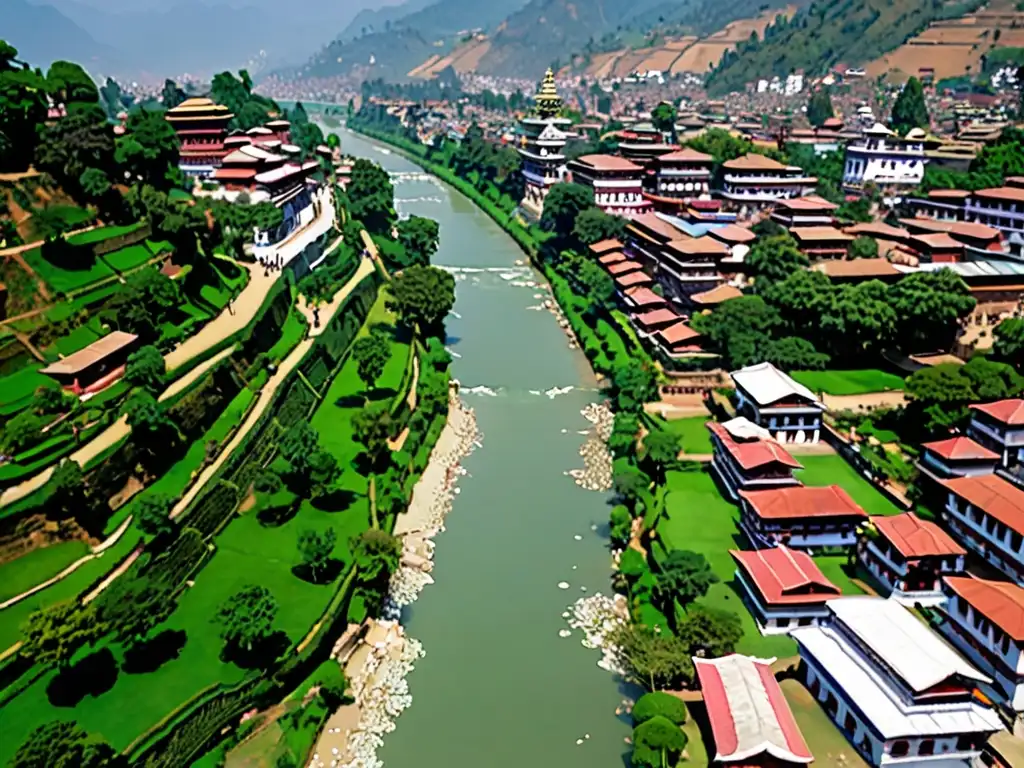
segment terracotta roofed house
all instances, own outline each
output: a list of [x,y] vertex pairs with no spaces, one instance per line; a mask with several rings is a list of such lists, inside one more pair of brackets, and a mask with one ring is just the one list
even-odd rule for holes
[[713,157],[689,148],[683,148],[652,158],[647,166],[651,172],[645,177],[645,187],[648,199],[660,208],[670,212],[676,212],[683,203],[709,193],[712,177]]
[[623,248],[623,244],[616,239],[605,239],[588,246],[590,252],[597,256],[601,256],[610,252],[619,251]]
[[651,211],[651,203],[643,197],[642,183],[644,171],[642,167],[624,158],[613,155],[601,154],[586,155],[569,162],[567,166],[574,182],[591,188],[594,192],[595,204],[607,213],[630,218]]
[[760,154],[749,153],[741,157],[723,163],[723,186],[720,194],[724,198],[738,205],[748,204],[758,206],[789,198],[797,198],[812,193],[817,183],[817,179],[805,176],[804,172],[798,166],[788,166]]
[[846,491],[838,485],[815,487],[799,485],[769,490],[740,491],[741,510],[739,527],[755,546],[775,546],[781,544],[796,548],[847,548],[856,545],[858,526],[867,520],[867,515],[861,507],[855,503]]
[[768,431],[754,424],[741,416],[722,423],[710,421],[705,424],[710,433],[713,450],[711,469],[724,487],[726,495],[734,502],[739,501],[739,490],[759,490],[800,485],[799,481],[793,477],[793,470],[802,468],[801,464],[788,453],[782,445],[773,439]]
[[681,321],[660,330],[654,336],[657,344],[669,358],[679,358],[691,356],[703,352],[700,340],[702,338],[701,334],[693,329],[685,322]]
[[971,405],[971,420],[968,427],[968,435],[986,447],[1000,454],[1000,466],[1009,467],[1019,465],[1024,454],[1024,399],[1012,398],[985,404]]
[[730,553],[737,565],[736,575],[762,635],[787,633],[796,627],[816,625],[829,616],[825,601],[840,596],[840,589],[827,579],[812,558],[806,553],[783,546],[753,550],[731,550]]
[[982,687],[995,700],[1014,712],[1015,725],[1020,724],[1024,710],[1024,588],[1014,583],[988,580],[966,576],[948,576],[943,580],[946,599],[943,610],[947,619],[939,625],[942,633],[969,660],[993,678],[993,684]]
[[808,388],[793,379],[770,363],[766,362],[745,367],[730,374],[736,386],[737,412],[748,417],[753,422],[773,433],[779,442],[814,443],[819,442],[823,404]]
[[643,285],[638,285],[625,290],[623,296],[627,305],[643,310],[666,306],[668,302],[662,297],[655,293],[649,288]]
[[971,766],[989,736],[1003,728],[998,714],[974,696],[976,686],[990,679],[962,658],[905,607],[894,601],[872,596],[855,596],[829,600],[830,620],[818,626],[795,629],[790,635],[798,644],[806,687],[870,766],[896,765],[923,768],[938,766]]
[[690,297],[691,303],[697,308],[711,308],[731,299],[740,297],[744,294],[738,289],[731,285],[723,284],[702,293],[694,294]]
[[943,516],[948,527],[959,541],[983,559],[1016,581],[1024,581],[1024,491],[997,474],[961,477],[941,481],[948,494]]
[[936,605],[944,601],[941,586],[942,576],[964,572],[966,550],[934,522],[923,520],[912,512],[891,516],[873,516],[858,542],[858,558],[874,576],[890,590],[890,597],[906,605]]
[[866,258],[845,260],[847,259],[838,258],[822,262],[814,266],[815,270],[822,272],[835,282],[857,282],[869,280],[880,280],[884,282],[894,282],[904,274],[898,270],[886,258]]
[[787,200],[781,200],[776,203],[770,217],[787,228],[818,226],[831,226],[834,222],[833,212],[839,207],[817,195],[810,195],[803,197]]
[[115,330],[84,348],[41,369],[40,372],[53,378],[64,388],[78,395],[96,392],[106,387],[122,375],[128,355],[135,349],[139,337],[135,334]]
[[921,444],[922,452],[919,468],[933,478],[947,478],[959,476],[991,474],[995,469],[1000,458],[999,454],[987,448],[969,437],[961,435],[941,440],[928,442]]
[[802,226],[791,228],[790,233],[796,241],[799,249],[811,259],[841,259],[846,256],[848,246],[855,238],[839,229],[832,226]]
[[810,764],[814,760],[771,667],[773,659],[761,659],[735,654],[714,659],[694,657],[693,661],[714,739],[715,765],[735,765],[743,768],[796,766]]
[[631,319],[640,336],[644,337],[680,322],[682,318],[675,310],[667,307],[663,307],[658,309],[632,314]]

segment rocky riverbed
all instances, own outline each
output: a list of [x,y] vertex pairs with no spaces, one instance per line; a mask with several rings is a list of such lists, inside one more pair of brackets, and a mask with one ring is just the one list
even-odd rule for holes
[[607,445],[607,441],[611,434],[614,423],[614,415],[607,403],[593,403],[582,409],[581,414],[595,426],[588,431],[588,436],[579,451],[584,463],[584,468],[568,470],[568,474],[575,479],[576,484],[587,490],[605,492],[612,488],[613,457]]

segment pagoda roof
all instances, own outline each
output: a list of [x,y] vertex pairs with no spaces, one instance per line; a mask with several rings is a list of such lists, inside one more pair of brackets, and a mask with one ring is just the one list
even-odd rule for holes
[[303,176],[318,167],[318,163],[311,161],[301,165],[289,163],[277,168],[257,174],[255,178],[258,183],[265,184],[275,184],[295,176]]

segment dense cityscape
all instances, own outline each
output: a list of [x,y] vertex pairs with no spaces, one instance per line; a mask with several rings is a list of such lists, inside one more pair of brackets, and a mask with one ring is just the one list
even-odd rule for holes
[[[856,0],[836,5],[608,3],[597,20],[563,0],[437,1],[306,9],[312,23],[349,25],[284,51],[231,47],[231,68],[206,51],[188,76],[170,54],[149,68],[62,5],[32,0],[0,52],[0,762],[16,768],[584,766],[1024,767],[1024,27],[1024,10],[1010,4]],[[66,24],[80,25],[81,62],[60,53]],[[26,33],[40,7],[50,9],[51,40]],[[109,6],[128,28],[151,18]],[[254,9],[245,29],[272,38]],[[211,5],[211,18],[247,12]]]

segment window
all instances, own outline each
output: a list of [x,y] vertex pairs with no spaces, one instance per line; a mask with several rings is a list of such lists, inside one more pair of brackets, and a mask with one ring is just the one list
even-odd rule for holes
[[929,756],[934,754],[935,743],[933,739],[925,739],[921,741],[919,748],[918,754],[922,756]]
[[906,756],[909,752],[909,744],[907,740],[901,739],[893,742],[890,749],[891,756],[896,757],[901,757]]
[[852,734],[856,731],[856,722],[851,713],[847,712],[846,716],[844,720],[843,726],[848,732]]
[[970,734],[963,734],[958,737],[956,747],[957,751],[963,752],[964,751],[973,751],[975,748],[974,736]]

